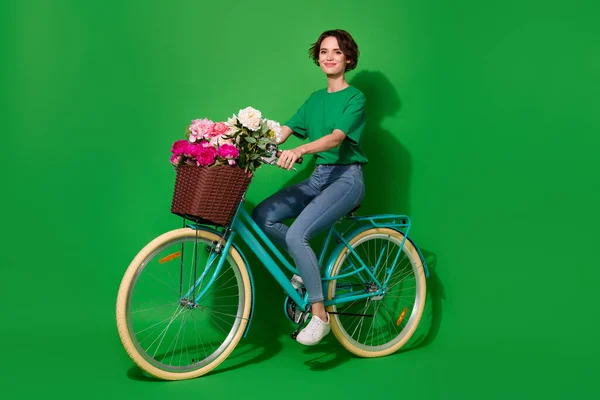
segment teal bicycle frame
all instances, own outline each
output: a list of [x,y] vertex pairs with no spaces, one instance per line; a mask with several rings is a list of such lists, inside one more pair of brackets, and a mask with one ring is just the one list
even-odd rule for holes
[[[329,281],[356,275],[366,284],[363,273],[367,276],[370,283],[375,283],[379,290],[366,293],[365,291],[346,294],[323,302],[325,306],[336,305],[384,294],[386,286],[392,274],[406,240],[411,241],[421,259],[426,277],[430,276],[425,261],[421,253],[414,243],[407,237],[411,224],[409,217],[404,215],[385,214],[370,216],[346,216],[345,219],[353,222],[346,232],[355,225],[355,229],[348,234],[340,233],[336,228],[337,223],[330,227],[327,236],[320,252],[319,265],[322,265],[332,239],[336,239],[339,244],[331,251],[322,281],[324,292]],[[212,231],[227,240],[217,252],[212,252],[205,268],[185,297],[193,296],[197,305],[219,274],[231,246],[236,248],[246,263],[253,291],[254,285],[250,268],[244,255],[234,243],[237,236],[241,238],[263,264],[288,295],[301,310],[308,311],[311,305],[308,301],[308,293],[301,297],[282,270],[280,264],[293,274],[299,274],[298,270],[292,266],[253,220],[243,206],[244,200],[242,199],[229,226],[225,228],[225,233],[197,224],[187,224],[192,229]],[[403,233],[404,237],[393,262],[392,267],[387,270],[385,282],[379,282],[372,272],[377,268],[383,257],[386,247],[382,249],[376,265],[371,267],[365,264],[351,246],[348,241],[363,231],[373,228],[390,228]],[[345,249],[349,250],[360,264],[351,266],[352,271],[332,277],[331,272],[339,255]],[[199,293],[195,295],[196,289],[201,287],[211,268],[216,261],[217,263],[209,281]],[[251,317],[254,309],[254,296],[252,296]],[[268,253],[267,249],[273,253],[277,261]],[[249,320],[244,337],[250,325]]]

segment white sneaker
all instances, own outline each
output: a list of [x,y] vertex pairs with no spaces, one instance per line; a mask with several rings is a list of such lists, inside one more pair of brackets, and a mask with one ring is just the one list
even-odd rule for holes
[[330,319],[329,314],[327,314],[328,320],[326,323],[317,316],[313,315],[308,325],[303,329],[299,333],[296,339],[301,344],[308,346],[312,346],[318,344],[330,331]]
[[297,290],[301,288],[304,284],[302,278],[298,275],[294,274],[290,281],[293,287]]

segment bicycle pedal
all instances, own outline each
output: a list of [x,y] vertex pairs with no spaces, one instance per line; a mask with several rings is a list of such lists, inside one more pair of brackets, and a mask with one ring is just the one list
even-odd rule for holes
[[298,327],[291,335],[292,339],[296,339],[298,335],[300,332],[301,328],[303,324],[304,323],[300,323],[298,326]]
[[296,339],[300,331],[300,329],[302,325],[303,324],[299,324],[298,328],[291,334],[292,339]]
[[300,317],[300,321],[296,330],[292,333],[291,337],[295,340],[297,337],[302,327],[305,323],[308,317],[309,312],[307,311],[303,312],[302,311],[302,315]]

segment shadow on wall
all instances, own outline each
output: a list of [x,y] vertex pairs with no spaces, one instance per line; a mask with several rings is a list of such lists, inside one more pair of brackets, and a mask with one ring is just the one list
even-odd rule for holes
[[366,70],[359,73],[348,82],[363,92],[366,97],[366,129],[362,139],[361,146],[370,161],[363,169],[367,191],[363,204],[363,214],[397,213],[410,215],[410,208],[408,191],[410,186],[411,166],[410,154],[398,141],[393,135],[381,126],[386,117],[395,117],[401,111],[402,105],[400,97],[387,77],[380,72]]
[[[361,145],[370,162],[364,167],[364,173],[367,192],[359,214],[379,214],[386,213],[410,215],[410,201],[411,157],[409,151],[395,138],[402,135],[402,126],[398,125],[394,135],[382,127],[385,118],[397,117],[402,108],[402,102],[392,83],[380,71],[360,71],[349,83],[362,91],[367,99],[366,108],[367,122]],[[429,345],[435,338],[440,328],[442,317],[442,302],[445,298],[443,286],[436,272],[437,266],[437,258],[434,252],[420,248],[429,268],[430,276],[427,281],[427,294],[424,312],[421,322],[410,343],[405,346],[404,351]]]

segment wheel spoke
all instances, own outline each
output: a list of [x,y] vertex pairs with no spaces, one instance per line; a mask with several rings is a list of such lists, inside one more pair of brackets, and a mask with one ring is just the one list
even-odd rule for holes
[[[383,231],[375,228],[359,235],[357,240],[351,240],[354,252],[345,251],[334,267],[332,276],[354,272],[363,263],[370,269],[376,281],[382,284],[388,282],[386,287],[378,287],[371,278],[363,280],[364,293],[373,293],[374,297],[335,306],[338,313],[333,315],[334,324],[339,327],[340,340],[349,341],[349,349],[356,349],[358,355],[373,351],[396,351],[413,333],[420,316],[412,319],[412,314],[422,312],[424,287],[425,283],[418,255],[405,246],[401,249],[403,238],[400,233],[387,229]],[[339,281],[331,280],[330,285],[330,296],[335,299],[345,294],[350,294],[354,283],[366,277],[362,274]],[[362,316],[344,315],[344,313],[363,314]],[[409,314],[402,315],[404,309],[409,310]],[[382,290],[383,294],[375,295]],[[370,313],[373,317],[367,317]]]
[[[140,262],[136,273],[131,279],[126,300],[126,323],[117,325],[127,327],[126,335],[131,338],[134,347],[128,351],[140,354],[143,361],[140,366],[145,369],[144,363],[166,373],[186,373],[198,370],[209,371],[224,360],[219,355],[236,345],[249,319],[249,300],[245,294],[250,287],[244,264],[239,265],[231,252],[227,254],[221,269],[212,281],[220,255],[215,256],[212,239],[206,239],[207,232],[199,231],[196,243],[196,231],[185,229],[185,234],[163,242],[154,249],[147,251],[147,255]],[[200,305],[195,303],[193,292],[197,295],[204,291]],[[207,268],[211,269],[200,279]],[[210,245],[210,251],[203,250]],[[180,298],[188,292],[188,297]]]

